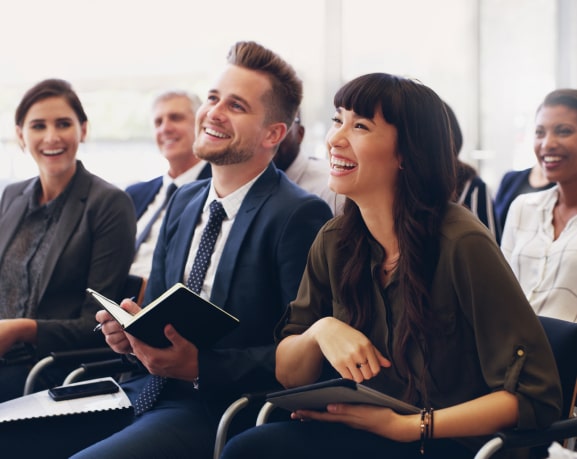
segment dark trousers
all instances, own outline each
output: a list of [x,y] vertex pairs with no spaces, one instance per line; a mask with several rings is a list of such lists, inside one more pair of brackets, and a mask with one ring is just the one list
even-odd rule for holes
[[[220,417],[230,400],[206,400],[189,385],[171,381],[166,387],[162,397],[152,410],[138,417],[112,417],[108,415],[92,416],[48,418],[34,423],[20,423],[0,424],[0,454],[3,459],[45,458],[66,458],[71,456],[75,459],[98,458],[114,459],[179,458],[212,459],[216,429]],[[139,377],[122,385],[130,399],[134,401],[148,377]]]
[[253,428],[232,438],[225,446],[221,459],[310,459],[327,458],[336,459],[367,458],[408,459],[438,458],[465,459],[474,457],[474,452],[451,440],[433,440],[426,446],[426,455],[420,455],[420,443],[398,443],[364,431],[353,429],[341,424],[310,422],[289,421],[287,422],[275,422]]

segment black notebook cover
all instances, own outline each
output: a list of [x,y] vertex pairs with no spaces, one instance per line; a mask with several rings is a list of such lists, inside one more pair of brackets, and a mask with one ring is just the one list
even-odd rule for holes
[[336,403],[367,404],[388,407],[401,414],[419,413],[420,409],[414,406],[361,384],[358,384],[352,380],[339,378],[267,394],[266,400],[279,407],[292,411],[303,409],[325,411],[327,404]]
[[158,298],[133,316],[121,309],[119,305],[113,301],[90,289],[86,289],[96,301],[115,317],[127,332],[154,347],[162,348],[171,345],[164,334],[164,328],[167,324],[171,323],[181,335],[201,349],[210,348],[219,340],[239,325],[238,319],[195,293],[182,284],[177,283]]

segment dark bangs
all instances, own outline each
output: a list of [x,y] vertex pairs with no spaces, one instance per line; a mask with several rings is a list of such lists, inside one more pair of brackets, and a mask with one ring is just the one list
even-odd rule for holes
[[372,73],[358,77],[344,85],[336,94],[334,98],[335,108],[341,107],[345,109],[354,111],[357,115],[371,119],[375,116],[376,110],[380,110],[386,122],[397,128],[397,146],[404,168],[398,190],[399,200],[405,208],[414,210],[413,206],[438,209],[443,208],[453,195],[455,184],[455,160],[447,115],[444,104],[435,92],[417,81],[385,73]]
[[399,80],[396,76],[384,73],[372,73],[357,78],[344,85],[334,96],[334,106],[353,111],[360,116],[373,119],[377,108],[381,108],[383,116],[388,123],[396,126],[398,121],[399,94],[398,90],[399,84]]

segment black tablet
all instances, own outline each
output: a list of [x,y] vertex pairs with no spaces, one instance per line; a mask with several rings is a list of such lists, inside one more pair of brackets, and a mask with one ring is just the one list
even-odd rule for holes
[[275,392],[267,394],[267,401],[279,407],[292,411],[303,409],[325,411],[327,404],[336,403],[367,404],[388,407],[401,414],[408,414],[419,413],[420,409],[407,403],[349,379],[338,378],[295,388]]

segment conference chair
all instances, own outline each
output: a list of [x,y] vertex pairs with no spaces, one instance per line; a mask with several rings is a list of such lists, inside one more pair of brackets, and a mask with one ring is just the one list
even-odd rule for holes
[[[560,377],[563,399],[563,419],[554,423],[546,429],[523,431],[510,430],[497,433],[484,445],[478,451],[474,459],[490,459],[498,450],[517,448],[533,448],[538,447],[545,449],[554,441],[562,442],[577,436],[577,419],[574,415],[575,399],[577,387],[577,323],[546,317],[538,317],[548,337],[557,365]],[[255,426],[266,423],[276,407],[271,402],[265,402],[266,394],[258,393],[256,394],[246,394],[231,404],[222,416],[219,423],[215,443],[213,459],[219,459],[227,439],[230,425],[237,414],[248,406],[256,403],[263,405],[256,418]]]
[[[61,384],[67,384],[76,380],[98,377],[104,375],[119,375],[134,368],[134,364],[124,359],[107,346],[105,347],[54,352],[39,361],[33,366],[28,374],[23,391],[23,396],[34,392],[34,387],[41,373],[48,368],[70,368],[75,370],[67,375]],[[126,281],[121,298],[134,298],[137,304],[141,304],[144,296],[147,280],[139,276],[129,275]]]
[[563,405],[562,410],[563,418],[545,429],[525,431],[518,431],[512,430],[499,432],[480,449],[474,459],[487,459],[491,457],[498,451],[505,449],[537,447],[547,447],[554,441],[567,444],[568,440],[577,437],[577,418],[574,413],[577,387],[577,324],[559,319],[544,317],[539,318],[546,333],[553,351],[560,377],[563,397]]

